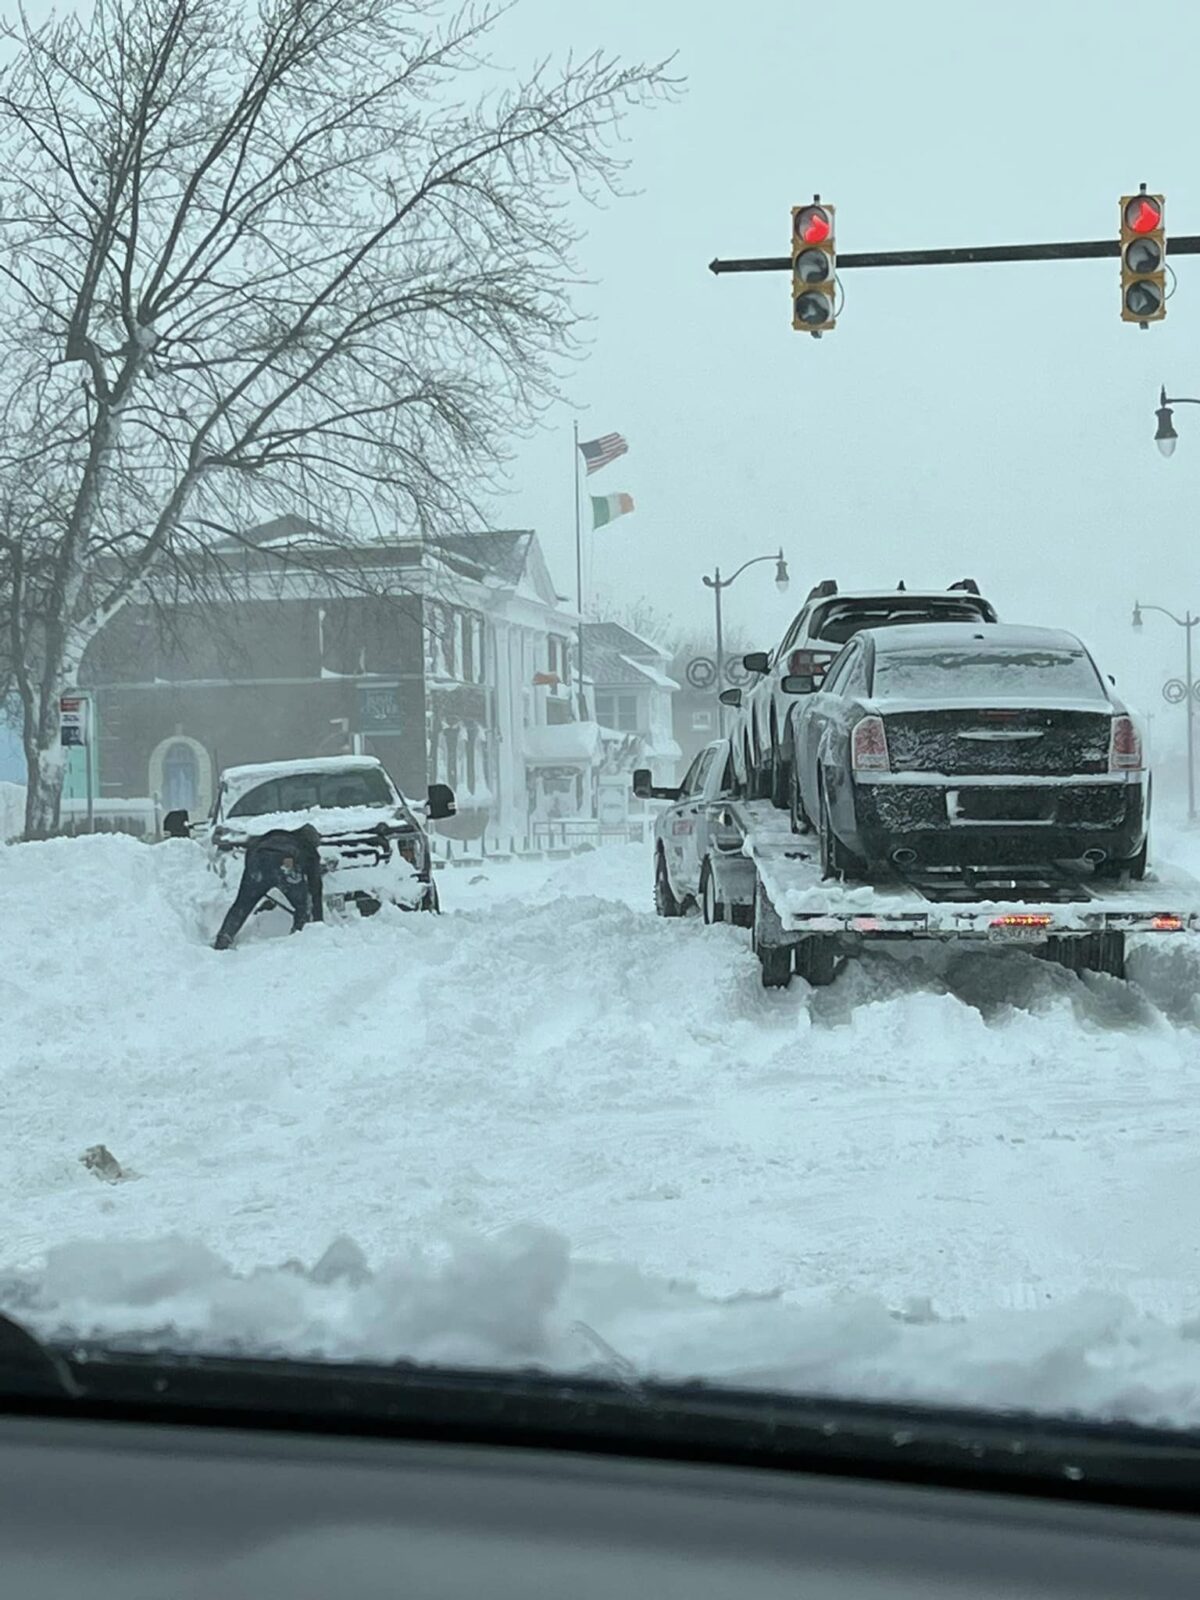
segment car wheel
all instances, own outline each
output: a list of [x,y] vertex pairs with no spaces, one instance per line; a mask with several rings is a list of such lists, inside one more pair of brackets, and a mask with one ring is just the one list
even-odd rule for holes
[[715,875],[710,860],[706,858],[702,867],[699,890],[701,910],[704,923],[711,926],[726,921],[726,908],[719,896]]
[[1107,882],[1116,881],[1126,876],[1133,881],[1140,881],[1145,878],[1148,862],[1148,837],[1136,855],[1130,858],[1109,859],[1096,866],[1093,870],[1093,877],[1098,880]]
[[795,947],[795,973],[814,987],[828,986],[833,982],[839,969],[838,951],[834,936],[823,934],[815,934],[800,940]]
[[682,909],[673,892],[663,852],[660,848],[656,853],[654,898],[656,914],[660,916],[676,918],[682,916]]
[[823,783],[819,790],[820,815],[818,825],[822,879],[847,878],[862,878],[865,874],[865,864],[844,845],[833,830],[828,802]]
[[789,808],[792,832],[799,834],[809,834],[812,830],[812,821],[808,816],[803,803],[798,770],[794,760],[791,769],[789,792]]
[[777,809],[788,810],[790,805],[791,791],[791,778],[794,762],[787,759],[782,749],[778,748],[773,739],[772,746],[771,766],[769,770],[770,780],[770,799]]

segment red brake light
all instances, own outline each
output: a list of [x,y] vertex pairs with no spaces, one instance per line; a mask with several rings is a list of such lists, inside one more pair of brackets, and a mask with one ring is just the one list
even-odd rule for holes
[[876,715],[870,715],[861,719],[854,727],[852,737],[852,766],[854,771],[890,771],[890,761],[885,728],[882,718]]
[[1112,718],[1109,771],[1141,770],[1143,764],[1141,742],[1132,719],[1125,714]]
[[989,925],[996,928],[1031,928],[1038,929],[1048,927],[1052,924],[1052,915],[1045,913],[1008,913],[994,917]]
[[1154,916],[1151,922],[1151,928],[1155,931],[1170,931],[1174,932],[1183,931],[1185,925],[1183,915],[1168,913],[1161,913]]

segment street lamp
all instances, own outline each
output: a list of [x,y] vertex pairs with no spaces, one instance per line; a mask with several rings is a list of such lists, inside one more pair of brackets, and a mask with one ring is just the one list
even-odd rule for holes
[[1194,760],[1195,744],[1194,711],[1196,697],[1193,676],[1192,630],[1200,623],[1200,616],[1193,616],[1189,610],[1182,619],[1166,608],[1153,605],[1141,606],[1140,602],[1135,601],[1132,617],[1132,625],[1136,630],[1143,627],[1143,612],[1152,611],[1160,613],[1185,630],[1185,673],[1187,716],[1188,815],[1189,822],[1194,823],[1196,819],[1195,770]]
[[1179,404],[1200,404],[1200,399],[1189,397],[1167,397],[1164,385],[1160,390],[1160,404],[1156,411],[1157,424],[1155,435],[1155,441],[1161,454],[1169,458],[1174,452],[1178,438],[1173,422],[1172,407]]
[[[776,555],[766,555],[749,559],[728,578],[722,578],[719,566],[715,568],[713,576],[703,575],[703,584],[714,591],[715,610],[716,664],[716,679],[718,695],[722,687],[723,668],[722,591],[729,586],[749,567],[762,562],[776,561],[775,585],[779,593],[786,593],[789,586],[789,575],[786,561],[781,548]],[[724,734],[724,707],[718,702],[719,731]]]

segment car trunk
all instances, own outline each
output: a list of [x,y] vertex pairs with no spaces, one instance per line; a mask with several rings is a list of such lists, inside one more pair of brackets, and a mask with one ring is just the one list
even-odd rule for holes
[[879,707],[885,723],[891,771],[933,772],[956,776],[1063,776],[1107,773],[1113,713],[1099,708],[996,705],[963,707],[947,705],[889,707],[885,700]]

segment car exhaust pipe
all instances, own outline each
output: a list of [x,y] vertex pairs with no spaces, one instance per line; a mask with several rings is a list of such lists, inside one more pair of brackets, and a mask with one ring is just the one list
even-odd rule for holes
[[893,851],[890,858],[893,865],[901,869],[909,868],[917,862],[917,854],[915,850],[907,847],[900,847]]
[[1093,866],[1103,863],[1107,858],[1107,852],[1099,848],[1093,848],[1086,850],[1083,854],[1083,860]]

